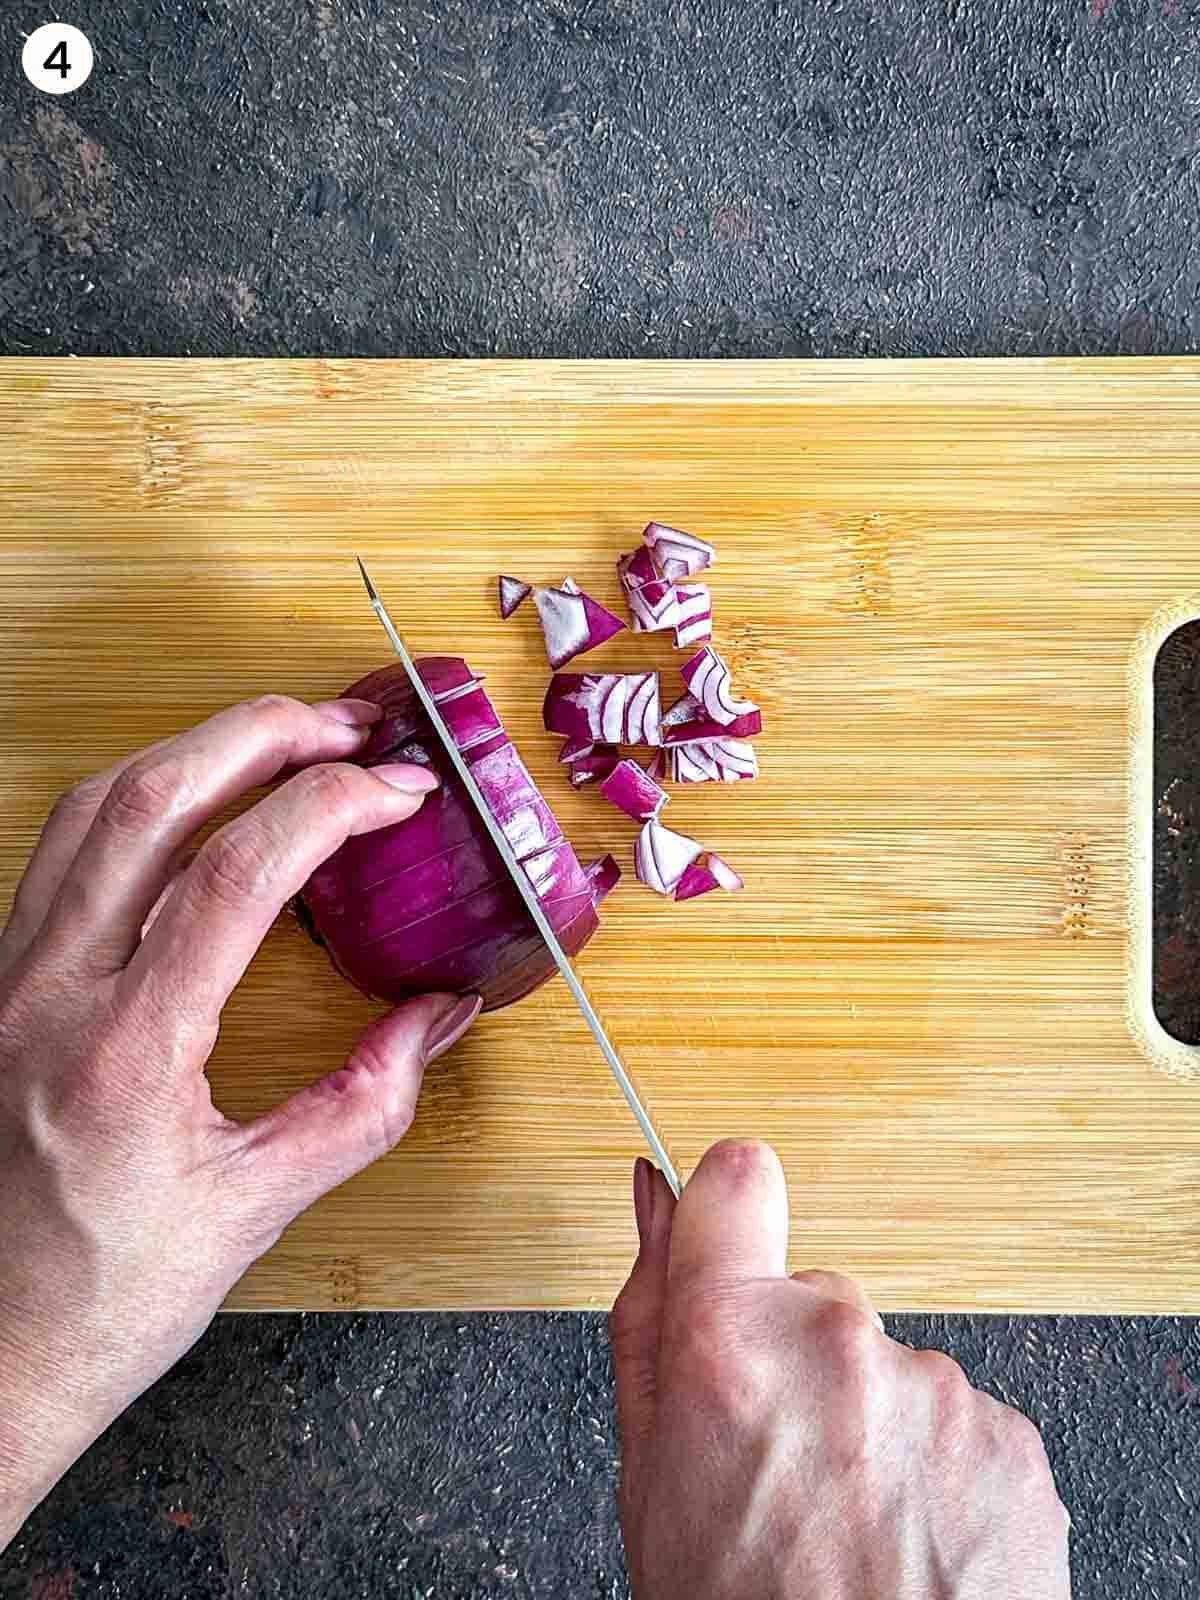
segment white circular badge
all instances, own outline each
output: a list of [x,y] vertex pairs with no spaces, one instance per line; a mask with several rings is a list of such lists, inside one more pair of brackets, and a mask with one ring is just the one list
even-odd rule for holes
[[59,95],[75,92],[89,79],[93,68],[94,55],[91,43],[82,31],[68,24],[49,23],[38,27],[26,40],[22,54],[22,64],[26,77],[33,86],[44,93]]

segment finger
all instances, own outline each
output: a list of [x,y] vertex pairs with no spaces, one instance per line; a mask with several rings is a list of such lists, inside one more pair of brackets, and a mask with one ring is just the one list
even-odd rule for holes
[[63,879],[115,778],[133,763],[160,750],[169,741],[165,740],[131,753],[97,775],[91,775],[62,794],[52,808],[14,896],[12,908],[0,942],[0,971],[8,970],[29,947],[41,927]]
[[423,767],[388,762],[369,770],[346,764],[317,765],[297,775],[207,839],[138,948],[120,981],[126,993],[148,992],[169,1009],[181,1006],[214,1021],[283,906],[304,885],[311,873],[349,837],[402,821],[417,811],[437,779]]
[[884,1328],[883,1321],[866,1292],[853,1280],[837,1273],[816,1269],[792,1273],[791,1279],[822,1300],[836,1300],[852,1306],[874,1321],[882,1332]]
[[250,1177],[249,1203],[253,1216],[273,1235],[316,1200],[394,1147],[412,1123],[425,1066],[449,1049],[473,1025],[482,1005],[481,997],[434,994],[410,1002],[372,1023],[362,1035],[343,1068],[294,1095],[289,1101],[238,1132]]
[[617,1299],[608,1325],[613,1354],[618,1418],[624,1450],[625,1478],[636,1471],[636,1454],[653,1432],[657,1398],[657,1375],[662,1320],[666,1297],[672,1223],[676,1203],[664,1176],[644,1158],[639,1158],[634,1171],[634,1199],[640,1249],[629,1279]]
[[711,1147],[688,1182],[676,1211],[672,1234],[669,1275],[672,1287],[697,1280],[741,1279],[785,1276],[788,1235],[788,1209],[786,1185],[779,1159],[768,1144],[751,1140],[726,1140]]
[[64,876],[44,924],[48,940],[69,941],[73,953],[85,952],[92,963],[107,971],[121,968],[137,947],[143,925],[163,889],[172,858],[198,828],[237,796],[275,776],[282,768],[345,758],[361,748],[379,709],[367,702],[346,702],[337,715],[328,707],[323,711],[284,696],[270,695],[225,710],[126,766],[113,780]]

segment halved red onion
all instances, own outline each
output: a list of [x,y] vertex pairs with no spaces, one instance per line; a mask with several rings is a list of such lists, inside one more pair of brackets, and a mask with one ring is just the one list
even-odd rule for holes
[[[659,631],[674,627],[678,609],[675,586],[657,575],[649,551],[644,547],[638,551],[619,558],[617,568],[632,619],[632,631],[636,633]],[[645,575],[648,566],[650,576]]]
[[655,819],[647,821],[635,844],[635,869],[638,880],[662,894],[670,894],[690,864],[701,854],[702,848],[698,842],[668,829]]
[[703,709],[689,694],[688,698],[699,714],[694,720],[677,720],[668,727],[668,713],[660,720],[664,747],[730,737],[747,738],[758,735],[762,729],[762,714],[758,709],[737,718],[725,725],[703,716]]
[[643,541],[652,553],[659,571],[664,578],[673,583],[681,581],[710,566],[715,559],[715,550],[712,545],[690,534],[656,522],[649,522],[643,532]]
[[596,907],[614,889],[621,877],[621,870],[616,860],[610,853],[585,866],[584,871],[593,886],[593,900]]
[[543,703],[545,729],[571,739],[618,744],[659,744],[659,674],[652,672],[633,674],[586,674],[558,672],[554,675]]
[[607,778],[621,760],[617,746],[610,744],[600,743],[594,745],[588,753],[575,759],[569,766],[569,781],[574,788],[579,788],[590,782]]
[[686,685],[702,704],[708,717],[726,727],[740,716],[749,715],[758,709],[752,701],[735,698],[732,693],[730,669],[721,656],[710,646],[705,646],[680,669]]
[[508,619],[532,592],[532,586],[517,578],[501,574],[498,578],[499,606],[501,619]]
[[679,901],[698,896],[719,888],[731,892],[744,888],[744,880],[718,856],[710,852],[705,857],[690,864],[681,877],[674,890],[674,898]]
[[745,741],[732,738],[720,738],[671,746],[668,753],[671,759],[671,777],[680,784],[710,781],[731,782],[758,778],[757,756],[752,745]]
[[577,655],[595,647],[625,628],[626,624],[614,614],[584,593],[568,577],[560,588],[538,589],[535,593],[535,601],[544,631],[547,653],[552,667],[558,668]]
[[618,763],[600,786],[600,794],[635,820],[644,821],[658,816],[669,797],[638,763],[626,758]]
[[681,648],[712,638],[712,610],[710,590],[707,585],[698,584],[690,586],[677,586],[674,591],[676,599],[676,608],[674,625],[676,647]]
[[[519,999],[553,975],[556,968],[484,826],[424,712],[399,662],[366,676],[345,693],[376,702],[384,711],[359,759],[365,767],[397,759],[429,766],[442,782],[413,816],[397,824],[349,838],[310,878],[298,898],[337,970],[369,996],[393,1002],[430,991],[479,992],[489,1011]],[[581,950],[597,927],[593,886],[470,670],[459,658],[431,657],[417,663],[495,818],[534,886],[553,928],[569,954]]]

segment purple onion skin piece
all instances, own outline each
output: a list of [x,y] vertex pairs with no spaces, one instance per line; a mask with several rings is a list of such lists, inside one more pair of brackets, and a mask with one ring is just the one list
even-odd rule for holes
[[[487,1011],[509,1005],[544,983],[557,970],[485,828],[398,662],[374,671],[347,689],[346,695],[375,702],[384,712],[359,760],[363,767],[398,758],[435,770],[442,783],[412,818],[347,840],[310,878],[298,898],[338,971],[369,997],[395,1003],[426,992],[478,992]],[[473,675],[460,658],[427,656],[416,663],[465,755],[487,802],[535,887],[553,929],[569,956],[581,951],[596,930],[600,885],[583,869]]]

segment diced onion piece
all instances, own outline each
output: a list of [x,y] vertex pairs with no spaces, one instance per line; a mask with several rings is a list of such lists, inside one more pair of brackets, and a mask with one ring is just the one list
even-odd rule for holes
[[664,748],[658,748],[647,770],[647,775],[654,781],[660,783],[665,779],[671,776],[672,762],[670,753]]
[[594,745],[589,753],[578,758],[570,764],[569,779],[573,787],[578,788],[589,782],[607,778],[620,761],[620,755],[615,745],[602,743]]
[[648,550],[644,547],[638,551],[620,558],[617,567],[633,622],[634,633],[659,631],[674,627],[678,609],[674,584],[658,576]]
[[707,585],[698,584],[691,586],[675,588],[676,608],[674,625],[676,647],[682,648],[710,639],[712,635],[712,615],[711,594]]
[[723,725],[728,725],[738,717],[748,715],[758,709],[752,701],[736,699],[732,694],[729,667],[720,655],[710,646],[706,645],[682,667],[681,672],[687,686],[703,706],[707,717]]
[[595,746],[595,742],[589,738],[570,738],[564,741],[559,757],[559,763],[570,764],[581,758],[591,754]]
[[593,903],[596,908],[618,883],[621,877],[621,870],[613,855],[609,854],[592,862],[584,867],[585,876],[590,880],[593,886]]
[[639,764],[628,758],[618,763],[600,786],[600,793],[613,804],[637,821],[644,821],[658,816],[669,797]]
[[545,698],[543,712],[546,730],[572,739],[617,744],[656,744],[660,743],[658,674],[654,672],[635,674],[587,674],[558,672],[554,675]]
[[517,578],[501,574],[498,579],[499,606],[502,619],[508,619],[532,592],[532,586]]
[[730,737],[670,746],[672,762],[671,775],[679,783],[691,783],[709,781],[731,782],[758,778],[757,756],[752,745],[745,741]]
[[641,588],[648,583],[659,581],[661,576],[655,564],[650,549],[645,545],[641,545],[633,552],[620,556],[617,563],[618,576],[624,588],[628,590]]
[[667,737],[667,731],[672,730],[677,726],[691,722],[703,716],[703,708],[698,700],[688,690],[661,715],[660,724],[664,744],[675,742]]
[[656,522],[650,522],[643,531],[643,541],[652,553],[662,577],[673,583],[683,580],[709,567],[715,559],[715,550],[712,545],[690,534]]
[[731,723],[723,725],[703,715],[703,709],[693,697],[687,696],[698,714],[694,720],[676,720],[668,726],[668,720],[675,708],[663,716],[660,723],[664,745],[670,746],[730,737],[749,738],[762,732],[762,714],[758,709],[737,718]]
[[710,852],[702,859],[690,864],[679,880],[674,892],[674,898],[679,901],[698,896],[719,888],[731,892],[744,888],[744,880],[720,858]]
[[540,589],[535,592],[535,601],[542,624],[548,656],[552,667],[558,668],[580,653],[595,647],[625,628],[625,623],[611,612],[578,589],[571,579],[567,579],[562,587],[555,589]]
[[635,844],[635,870],[639,880],[661,894],[670,894],[688,867],[701,853],[702,848],[699,843],[683,835],[671,831],[655,820],[647,821]]
[[706,861],[709,870],[716,878],[722,888],[730,892],[735,892],[745,888],[745,882],[741,876],[721,858],[714,853],[709,852]]

